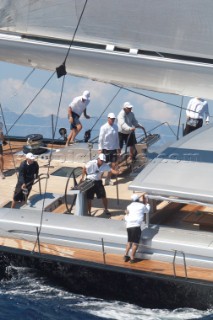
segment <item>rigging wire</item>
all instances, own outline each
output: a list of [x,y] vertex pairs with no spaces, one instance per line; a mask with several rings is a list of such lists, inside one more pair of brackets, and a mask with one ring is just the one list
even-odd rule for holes
[[[126,87],[121,87],[125,90],[138,95],[143,96],[152,100],[158,101],[159,102],[164,103],[171,106],[175,107],[182,110],[187,110],[187,108],[184,108],[183,105],[183,101],[181,102],[181,106],[165,101],[160,99],[156,98],[150,96],[139,92],[128,88]],[[111,84],[116,87],[120,87],[119,85],[112,83]],[[182,96],[182,100],[184,97],[185,96]],[[213,116],[210,116],[210,118],[213,117]]]
[[56,72],[57,71],[54,71],[42,87],[33,98],[27,106],[20,115],[11,126],[8,131],[8,134],[15,125],[18,121],[23,115],[30,106],[38,96],[45,87],[47,84],[49,82]]
[[[34,248],[33,248],[32,252],[34,252],[39,236],[41,232],[43,220],[44,211],[45,197],[47,192],[48,180],[49,179],[46,179],[45,186],[44,195],[42,204],[42,208],[41,212],[40,221],[38,232],[38,236],[34,244]],[[59,114],[60,109],[61,105],[62,97],[64,89],[65,77],[66,76],[63,76],[61,92],[58,107],[57,112],[55,125],[53,133],[52,148],[53,146],[55,137],[57,126]],[[50,157],[47,169],[47,176],[49,176],[50,166],[52,159],[52,151],[51,149],[50,156]]]
[[[1,105],[0,103],[1,115],[2,113],[2,118],[6,133],[8,136],[8,132],[6,124],[4,115],[3,110]],[[16,165],[14,155],[12,151],[12,146],[11,148],[10,140],[8,144],[9,144],[10,151],[12,155],[12,160],[14,168],[16,169]],[[17,172],[15,169],[16,176],[18,176]]]
[[181,106],[180,111],[178,124],[177,135],[177,141],[179,138],[180,124],[182,112],[183,106],[184,97],[182,96],[181,102]]
[[[180,109],[181,107],[175,104],[167,102],[163,100],[149,96],[145,94],[138,92],[134,90],[130,89],[126,87],[122,87],[123,89],[132,93],[140,95],[145,97],[159,102],[164,103],[168,105],[170,105],[176,107]],[[117,87],[121,87],[120,86],[113,83],[113,86]]]
[[64,64],[65,64],[67,59],[72,45],[76,35],[78,29],[82,18],[87,4],[88,0],[86,0],[83,7],[81,14],[78,21],[77,25],[73,34],[72,41],[71,39],[70,45],[68,49],[67,53],[65,57]]
[[25,83],[35,70],[35,69],[34,67],[24,79],[18,89],[19,90],[14,91],[16,92],[9,98],[12,98],[16,96],[17,96],[18,92],[22,87]]
[[[52,145],[53,147],[56,131],[59,115],[59,113],[61,105],[62,97],[64,89],[64,87],[66,72],[61,75],[63,76],[61,92],[59,102],[56,118],[55,127],[53,133]],[[88,0],[86,0],[80,16],[72,39],[63,64],[64,64],[64,68],[71,47],[73,42],[81,20],[86,7],[87,1]],[[45,196],[43,199],[43,201],[41,215],[40,219],[40,223],[38,232],[38,236],[34,244],[34,248],[33,248],[32,252],[34,252],[42,227],[44,210]],[[50,153],[49,165],[48,163],[47,174],[49,175],[50,166],[52,159],[52,150]],[[47,179],[46,179],[44,196],[46,195],[47,187],[48,184]],[[56,67],[56,70],[52,75],[51,77],[58,71]]]
[[90,130],[91,132],[95,126],[100,119],[104,113],[112,103],[118,95],[122,89],[122,87],[119,87],[119,89],[109,102],[102,112],[98,118],[95,122]]

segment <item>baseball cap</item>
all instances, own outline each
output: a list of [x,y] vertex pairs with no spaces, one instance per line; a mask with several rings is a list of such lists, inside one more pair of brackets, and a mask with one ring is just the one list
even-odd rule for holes
[[87,90],[83,92],[82,97],[83,99],[88,100],[89,100],[90,96],[90,92]]
[[122,108],[129,108],[130,109],[134,107],[129,103],[131,102],[126,102],[124,103]]
[[108,118],[115,119],[116,117],[114,113],[109,113],[108,116]]
[[101,153],[102,154],[99,154],[98,158],[103,161],[106,162],[106,158],[105,154]]
[[135,201],[139,200],[139,196],[136,194],[132,194],[131,196],[131,200],[134,201]]
[[34,160],[35,159],[35,155],[34,155],[31,153],[27,153],[26,155],[26,159]]

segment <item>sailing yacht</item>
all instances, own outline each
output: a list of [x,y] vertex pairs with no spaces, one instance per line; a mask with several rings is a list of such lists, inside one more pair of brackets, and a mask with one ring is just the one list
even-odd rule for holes
[[[96,142],[78,143],[68,148],[58,141],[53,144],[39,136],[49,151],[38,156],[42,174],[26,204],[18,209],[10,209],[11,185],[15,185],[15,174],[7,175],[1,192],[4,198],[0,211],[1,228],[0,233],[1,250],[10,260],[23,265],[37,266],[41,270],[51,270],[71,288],[75,288],[78,281],[83,292],[83,280],[95,296],[99,293],[108,298],[116,298],[154,307],[157,300],[163,308],[183,306],[203,309],[213,305],[213,195],[211,190],[212,152],[211,139],[213,126],[209,125],[190,134],[168,147],[152,161],[148,160],[148,149],[153,136],[143,139],[137,146],[138,157],[134,168],[125,160],[120,165],[123,169],[124,177],[117,177],[115,186],[106,186],[112,209],[111,220],[102,214],[99,202],[94,203],[95,209],[91,218],[87,214],[85,196],[88,186],[79,184],[79,173],[86,162],[97,157],[98,151]],[[124,0],[92,1],[38,1],[23,0],[19,2],[3,0],[0,4],[0,60],[55,71],[58,77],[70,74],[119,85],[189,96],[201,96],[212,100],[212,29],[212,2],[189,0],[183,3],[177,0],[151,1]],[[125,208],[132,192],[148,194],[152,210],[146,220],[137,256],[137,263],[131,265],[124,262],[123,257],[126,241],[126,232],[123,219]],[[18,165],[24,159],[23,142],[19,138],[11,152],[4,146],[8,173],[14,162]],[[35,145],[31,145],[30,151],[35,152]],[[134,285],[129,291],[129,284],[133,281]]]

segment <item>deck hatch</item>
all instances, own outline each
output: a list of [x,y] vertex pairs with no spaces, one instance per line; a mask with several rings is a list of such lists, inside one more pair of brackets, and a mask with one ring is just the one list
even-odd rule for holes
[[74,169],[75,169],[75,173],[75,177],[79,177],[82,173],[82,169],[78,168],[80,169],[76,169],[75,168],[76,167],[62,167],[58,169],[52,173],[51,174],[51,175],[56,176],[65,177],[69,177],[71,173],[72,173]]

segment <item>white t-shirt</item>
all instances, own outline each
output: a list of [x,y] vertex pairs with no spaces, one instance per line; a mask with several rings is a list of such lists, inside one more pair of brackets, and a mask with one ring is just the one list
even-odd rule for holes
[[91,100],[85,100],[83,103],[82,98],[82,96],[80,96],[75,98],[74,98],[72,102],[69,105],[69,107],[71,107],[73,112],[74,112],[80,117],[83,112],[86,108],[90,101]]
[[97,162],[99,161],[97,160],[92,160],[88,162],[85,167],[86,167],[87,179],[93,180],[97,181],[102,179],[102,174],[111,170],[110,166],[104,162],[99,168]]
[[126,228],[136,227],[140,227],[144,219],[144,214],[149,212],[150,208],[150,206],[151,205],[147,204],[146,205],[141,202],[132,202],[128,207],[127,205],[127,210],[128,214],[125,215]]

